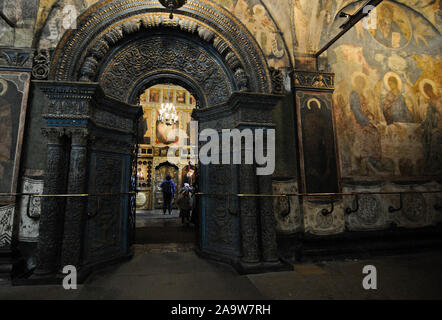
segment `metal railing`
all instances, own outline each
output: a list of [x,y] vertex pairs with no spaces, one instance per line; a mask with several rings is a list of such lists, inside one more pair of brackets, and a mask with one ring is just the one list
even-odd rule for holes
[[[256,198],[288,198],[292,197],[305,198],[323,198],[332,207],[329,209],[324,209],[320,212],[326,216],[332,214],[335,208],[334,203],[338,201],[341,196],[355,196],[353,203],[355,207],[347,207],[344,212],[348,215],[358,212],[360,208],[359,201],[359,197],[362,195],[398,195],[400,198],[400,202],[399,207],[390,206],[388,209],[390,213],[394,213],[403,209],[403,196],[413,194],[442,194],[442,190],[428,191],[417,191],[411,190],[409,191],[398,191],[376,192],[352,192],[330,193],[299,193],[277,194],[230,194],[226,193],[222,194],[200,193],[196,193],[197,196],[214,197],[221,197]],[[437,211],[442,211],[442,204],[435,204],[433,208]]]
[[[196,193],[195,196],[206,197],[226,197],[229,201],[232,197],[243,198],[289,198],[294,197],[316,199],[321,198],[331,206],[330,210],[326,209],[321,210],[323,215],[329,215],[333,213],[335,208],[334,203],[338,201],[341,196],[354,196],[353,207],[349,207],[344,210],[347,215],[354,213],[360,210],[359,199],[361,195],[398,195],[400,200],[399,207],[390,206],[388,210],[391,213],[399,211],[403,209],[403,196],[413,194],[442,194],[442,190],[426,191],[419,191],[411,190],[409,191],[397,191],[375,192],[352,192],[330,193],[298,193],[276,194],[253,194],[219,193]],[[124,193],[111,193],[89,194],[47,194],[25,193],[0,193],[0,197],[14,197],[29,196],[28,209],[29,211],[29,204],[32,198],[36,197],[43,198],[78,198],[101,197],[112,197],[119,196],[136,195],[138,192],[126,192]],[[98,212],[100,208],[100,198],[98,204],[95,214],[88,213],[89,217],[94,217]],[[438,203],[433,206],[436,211],[442,211],[442,205]],[[31,217],[28,212],[29,217],[35,220],[35,217]]]

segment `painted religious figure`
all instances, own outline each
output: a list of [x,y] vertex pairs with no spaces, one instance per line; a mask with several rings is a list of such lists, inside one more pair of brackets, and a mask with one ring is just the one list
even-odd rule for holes
[[152,103],[159,103],[160,101],[160,91],[159,89],[151,88],[149,91],[149,102]]
[[176,95],[178,96],[176,97],[177,103],[181,104],[185,104],[186,102],[186,91],[184,90],[177,90]]
[[436,83],[428,79],[424,79],[420,84],[421,93],[428,101],[426,116],[426,120],[422,123],[423,131],[423,140],[425,164],[425,168],[432,173],[441,173],[442,169],[442,100],[435,92]]
[[377,21],[377,27],[370,30],[370,32],[375,40],[387,48],[402,48],[410,41],[411,35],[411,29],[410,20],[402,9],[395,5],[385,2],[383,2],[378,6],[377,11],[378,16]]
[[184,186],[184,183],[189,183],[190,187],[191,186],[195,183],[196,175],[196,167],[189,162],[189,164],[183,168],[182,173],[182,186]]
[[401,92],[402,90],[402,82],[399,76],[393,72],[388,72],[384,78],[384,84],[388,91],[386,96],[383,101],[383,110],[384,116],[388,126],[396,122],[401,122],[405,123],[409,122],[413,122],[413,118],[412,114],[409,110],[406,105],[405,100]]
[[163,98],[162,102],[165,103],[173,103],[174,95],[174,90],[164,89],[163,90]]
[[145,112],[143,107],[140,108],[143,110],[143,116],[140,117],[138,124],[138,143],[141,144],[149,144],[148,137],[145,136],[148,134],[148,126],[147,119],[145,116]]
[[369,167],[380,168],[381,154],[381,136],[375,124],[375,115],[369,110],[369,103],[365,92],[368,82],[367,76],[360,72],[353,73],[352,82],[353,90],[350,94],[350,106],[353,116],[353,130],[355,134],[355,141],[358,145],[356,152],[357,160],[361,163],[357,166],[362,169],[363,172],[368,172]]
[[23,93],[19,91],[15,83],[4,78],[0,78],[0,193],[7,193],[11,192],[11,185],[13,178],[19,127],[21,106],[22,104]]
[[334,135],[331,109],[325,102],[315,98],[307,98],[301,110],[302,126],[302,136],[305,184],[306,192],[313,193],[338,192],[336,159],[334,145]]

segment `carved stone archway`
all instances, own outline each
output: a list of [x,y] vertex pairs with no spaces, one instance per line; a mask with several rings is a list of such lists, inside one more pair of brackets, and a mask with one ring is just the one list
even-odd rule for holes
[[[225,128],[272,129],[272,111],[281,96],[271,95],[274,90],[268,65],[261,50],[253,37],[241,23],[227,11],[209,0],[191,0],[170,19],[169,14],[156,0],[104,0],[95,5],[78,18],[76,30],[69,30],[61,40],[54,55],[49,81],[37,83],[51,101],[44,115],[48,128],[48,160],[45,184],[46,192],[53,194],[69,192],[112,194],[129,190],[130,165],[135,137],[136,99],[143,89],[157,82],[169,81],[182,85],[196,97],[200,108],[194,114],[203,129],[209,127],[220,131]],[[44,276],[53,274],[64,264],[74,265],[88,273],[91,268],[128,255],[132,235],[127,233],[134,225],[134,216],[128,215],[132,203],[126,195],[119,200],[97,197],[84,202],[48,200],[44,204],[39,245],[39,265],[35,275]],[[275,225],[271,198],[233,200],[208,196],[201,199],[200,253],[208,257],[233,263],[242,272],[254,272],[282,267],[277,255]],[[209,194],[230,192],[248,194],[262,193],[268,195],[272,191],[270,177],[256,177],[256,165],[228,165],[224,166],[202,165],[202,193]],[[71,149],[70,157],[65,165],[61,156]],[[77,164],[79,145],[82,149],[82,165]],[[65,176],[69,176],[66,182],[61,180],[54,184],[54,177]],[[53,158],[53,149],[58,152]]]
[[216,3],[206,0],[189,0],[186,5],[175,13],[171,20],[169,14],[156,0],[130,0],[126,1],[104,0],[93,6],[80,17],[77,22],[77,29],[67,31],[56,50],[50,74],[50,79],[61,81],[96,81],[101,83],[99,74],[103,67],[103,63],[115,47],[121,47],[132,35],[143,33],[145,37],[158,30],[172,30],[198,38],[200,43],[210,46],[218,54],[220,61],[234,78],[234,86],[236,90],[265,93],[271,93],[273,89],[269,69],[263,53],[256,41],[250,33],[237,18]]

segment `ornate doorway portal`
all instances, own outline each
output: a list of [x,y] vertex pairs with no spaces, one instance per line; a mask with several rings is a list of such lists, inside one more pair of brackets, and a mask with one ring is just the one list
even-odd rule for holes
[[[45,201],[40,230],[39,251],[39,265],[35,274],[41,276],[53,275],[63,265],[75,265],[86,274],[94,267],[128,256],[133,235],[133,199],[128,193],[130,189],[131,164],[134,158],[134,141],[141,108],[134,107],[141,93],[156,83],[173,83],[186,89],[196,98],[198,109],[193,113],[201,128],[211,128],[217,130],[238,128],[261,129],[273,128],[272,111],[279,99],[273,92],[270,71],[261,49],[243,25],[226,10],[207,0],[191,0],[171,17],[157,0],[136,0],[120,1],[104,0],[93,6],[77,20],[77,29],[68,31],[61,40],[54,55],[49,81],[38,83],[51,102],[45,115],[48,133],[48,160],[45,185],[48,194],[87,193],[91,196],[84,202],[59,199]],[[201,165],[199,252],[204,256],[232,263],[242,272],[258,272],[262,270],[281,267],[277,252],[272,200],[265,198],[249,198],[242,200],[230,194],[268,194],[272,192],[271,177],[256,177],[256,165]],[[102,194],[120,194],[115,198],[108,199]],[[66,150],[70,151],[69,161],[65,161]],[[68,172],[66,181],[59,178]]]

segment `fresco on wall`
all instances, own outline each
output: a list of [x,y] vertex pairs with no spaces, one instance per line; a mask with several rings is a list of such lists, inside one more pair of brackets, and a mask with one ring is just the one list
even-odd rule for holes
[[37,34],[42,33],[38,47],[42,49],[48,49],[55,48],[66,31],[72,28],[75,28],[75,20],[80,15],[88,8],[100,0],[41,0],[37,16],[36,29]]
[[270,66],[277,68],[284,67],[289,65],[289,57],[284,46],[284,41],[280,34],[278,29],[268,12],[262,1],[258,0],[215,0],[217,2],[235,15],[248,29],[253,35],[261,47],[268,60]]
[[[355,0],[319,0],[315,1],[307,0],[291,0],[291,8],[286,8],[291,11],[292,29],[293,46],[297,52],[312,54],[318,51],[325,42],[332,38],[328,32],[334,21],[336,16],[343,7],[354,1]],[[285,30],[286,32],[290,30]]]
[[[282,6],[282,10],[291,10],[292,30],[283,30],[284,33],[292,32],[293,44],[296,51],[306,53],[315,53],[329,40],[341,30],[337,28],[347,20],[337,17],[344,7],[346,13],[353,14],[365,2],[352,0],[319,0],[315,1],[307,0],[290,0],[287,5],[291,4],[290,8]],[[438,28],[440,33],[442,31],[441,0],[397,0],[396,2],[406,5],[423,15],[430,23]],[[379,39],[381,32],[375,36]],[[405,42],[405,37],[400,39]],[[355,3],[357,1],[357,5],[350,5]],[[398,21],[399,25],[402,22]]]
[[401,3],[408,6],[421,14],[435,26],[441,33],[442,29],[442,23],[441,4],[441,0],[397,0],[397,2]]
[[[336,75],[336,89],[334,95],[335,113],[343,177],[356,176],[417,176],[442,174],[442,123],[441,78],[442,63],[440,52],[441,35],[426,19],[408,7],[389,1],[384,1],[377,9],[377,29],[365,30],[361,23],[343,37],[329,52],[329,62]],[[357,3],[345,8],[344,12],[350,12],[361,5]],[[341,21],[336,21],[336,29]]]
[[38,7],[38,0],[0,0],[0,9],[9,20],[17,26],[13,28],[7,24],[4,20],[0,18],[0,46],[31,47],[32,43],[35,19]]
[[[0,71],[0,76],[0,193],[15,193],[16,189],[21,150],[28,91],[30,78],[29,74],[24,72]],[[6,197],[0,197],[0,202],[7,201]]]

